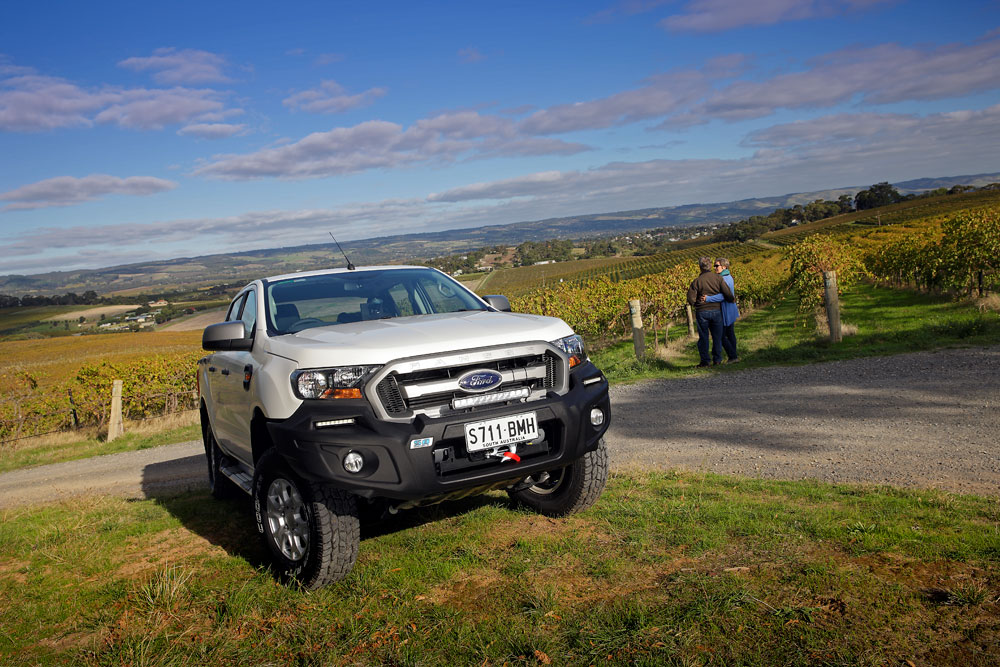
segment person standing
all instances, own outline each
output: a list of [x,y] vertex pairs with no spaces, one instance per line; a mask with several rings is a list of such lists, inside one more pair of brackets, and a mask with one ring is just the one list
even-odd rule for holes
[[723,326],[721,341],[727,355],[728,363],[735,363],[739,362],[735,332],[735,322],[741,316],[735,298],[735,289],[734,280],[729,270],[730,264],[728,258],[720,257],[715,260],[714,267],[715,272],[721,276],[732,292],[734,297],[733,302],[725,301],[722,293],[711,296],[706,296],[706,302],[716,302],[720,304]]
[[[724,301],[732,303],[735,299],[732,290],[720,275],[713,272],[713,261],[707,257],[701,257],[699,261],[700,274],[690,285],[687,296],[687,301],[696,310],[696,321],[699,334],[698,347],[700,361],[698,368],[721,363],[722,358],[721,343],[723,324],[720,302],[716,301],[709,302],[706,298],[721,294]],[[708,353],[711,344],[711,357]]]

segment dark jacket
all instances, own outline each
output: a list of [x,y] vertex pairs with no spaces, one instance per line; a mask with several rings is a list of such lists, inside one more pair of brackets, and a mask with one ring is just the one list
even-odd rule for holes
[[720,275],[710,270],[702,272],[700,276],[693,281],[688,291],[687,297],[688,303],[698,311],[720,310],[720,304],[716,302],[709,302],[699,303],[699,296],[710,296],[721,293],[727,302],[734,302],[735,298],[733,292]]

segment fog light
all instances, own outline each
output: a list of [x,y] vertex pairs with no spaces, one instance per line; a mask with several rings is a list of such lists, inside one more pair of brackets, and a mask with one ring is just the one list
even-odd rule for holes
[[605,416],[602,410],[598,408],[593,408],[590,414],[590,419],[591,423],[594,427],[598,427],[602,425],[605,420]]
[[346,471],[353,473],[357,473],[362,470],[364,463],[364,459],[362,455],[356,452],[349,452],[344,458],[343,465]]

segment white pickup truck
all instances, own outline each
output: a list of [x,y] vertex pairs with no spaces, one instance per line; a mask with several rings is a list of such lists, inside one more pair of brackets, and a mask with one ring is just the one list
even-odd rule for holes
[[506,297],[479,297],[442,272],[423,267],[385,266],[298,273],[256,280],[244,287],[230,305],[225,322],[204,329],[203,348],[212,352],[199,361],[198,379],[201,419],[211,492],[220,499],[241,489],[253,498],[258,530],[280,578],[314,589],[344,577],[354,565],[359,547],[359,505],[377,504],[390,512],[497,489],[506,489],[513,499],[548,516],[562,516],[595,503],[607,480],[608,457],[602,437],[611,422],[607,378],[588,360],[582,340],[560,319],[511,312]]

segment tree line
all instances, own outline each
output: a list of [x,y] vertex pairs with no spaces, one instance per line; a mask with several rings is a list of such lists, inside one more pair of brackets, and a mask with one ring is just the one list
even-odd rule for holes
[[968,185],[956,185],[950,188],[939,188],[919,194],[901,195],[896,188],[887,182],[880,182],[856,193],[853,198],[846,194],[842,195],[835,201],[818,199],[804,206],[798,204],[790,208],[779,208],[766,216],[756,216],[731,224],[715,233],[711,239],[715,242],[733,241],[744,242],[761,237],[764,233],[781,229],[798,224],[820,220],[850,212],[874,209],[916,199],[959,194],[980,190],[993,190],[1000,189],[1000,184],[995,183],[979,188]]

